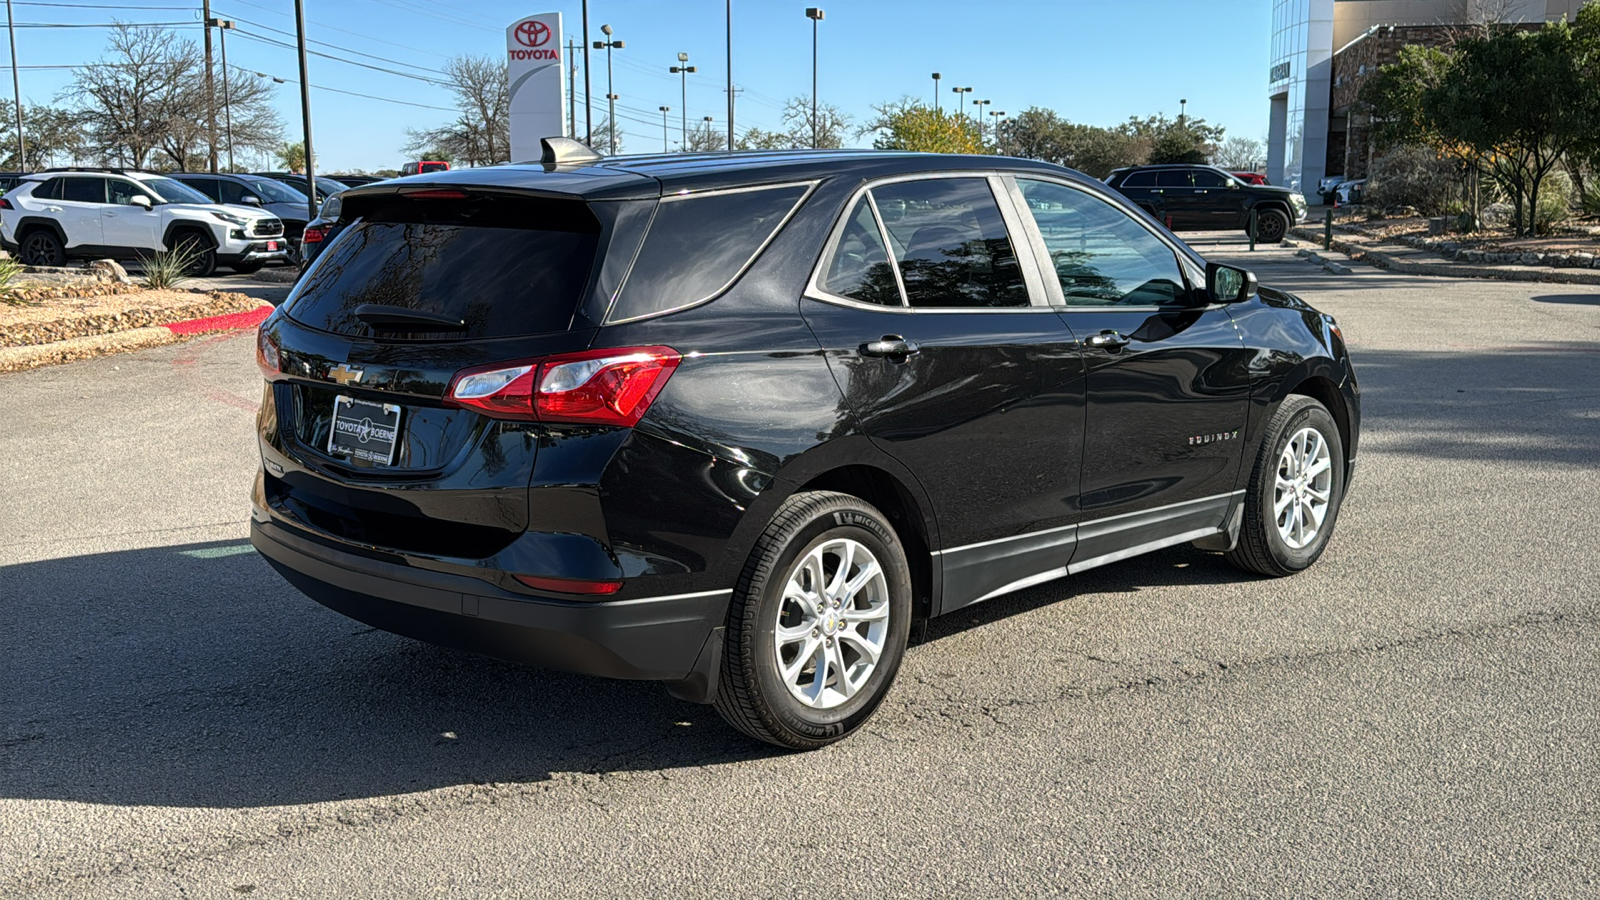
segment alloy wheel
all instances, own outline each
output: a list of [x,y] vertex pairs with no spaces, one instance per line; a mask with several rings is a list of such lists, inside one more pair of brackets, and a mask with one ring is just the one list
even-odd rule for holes
[[810,550],[794,566],[784,584],[774,634],[776,661],[780,678],[793,696],[807,706],[821,710],[836,707],[852,699],[874,674],[889,634],[890,603],[888,586],[880,561],[859,541],[843,538],[825,541]]
[[1328,511],[1333,485],[1332,458],[1327,440],[1318,429],[1306,427],[1294,433],[1285,446],[1279,459],[1274,492],[1273,511],[1279,536],[1291,548],[1299,550],[1315,541]]

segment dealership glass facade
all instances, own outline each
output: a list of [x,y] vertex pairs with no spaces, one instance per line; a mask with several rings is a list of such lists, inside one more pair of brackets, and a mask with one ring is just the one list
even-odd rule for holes
[[1269,79],[1269,95],[1272,105],[1269,127],[1268,180],[1313,195],[1323,174],[1327,152],[1329,89],[1333,34],[1334,0],[1274,0]]

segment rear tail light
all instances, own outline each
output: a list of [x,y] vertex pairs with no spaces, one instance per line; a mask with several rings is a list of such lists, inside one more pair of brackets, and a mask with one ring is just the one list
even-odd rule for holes
[[13,210],[14,208],[10,201],[0,197],[0,210]]
[[264,377],[272,381],[282,374],[280,354],[278,348],[264,327],[258,329],[257,351],[256,358]]
[[596,350],[464,370],[456,375],[446,395],[448,401],[495,418],[561,423],[633,426],[642,418],[682,359],[672,347],[653,347]]
[[307,244],[312,243],[318,243],[324,240],[326,233],[326,228],[319,226],[311,226],[305,228],[302,234],[302,242]]

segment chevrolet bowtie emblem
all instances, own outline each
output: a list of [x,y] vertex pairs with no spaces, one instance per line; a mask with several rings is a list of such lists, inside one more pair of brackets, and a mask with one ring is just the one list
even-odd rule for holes
[[354,382],[360,382],[364,374],[362,369],[350,367],[346,364],[342,364],[329,370],[328,377],[340,385],[347,385]]

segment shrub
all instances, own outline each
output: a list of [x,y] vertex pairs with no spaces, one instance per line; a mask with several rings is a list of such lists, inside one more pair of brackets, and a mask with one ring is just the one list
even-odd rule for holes
[[151,289],[164,289],[174,287],[188,279],[190,270],[199,254],[191,245],[179,241],[177,246],[171,251],[157,252],[151,257],[141,258],[144,270],[144,284]]
[[[1575,199],[1575,190],[1570,176],[1559,168],[1548,173],[1541,182],[1538,203],[1536,225],[1539,231],[1547,230],[1550,226],[1567,221],[1571,215],[1571,208]],[[1527,202],[1526,197],[1523,202],[1523,219],[1527,222]]]
[[1395,148],[1373,164],[1364,196],[1366,202],[1379,207],[1412,206],[1428,217],[1443,214],[1456,194],[1457,180],[1455,163],[1440,158],[1431,150],[1423,146],[1406,145]]
[[13,257],[0,258],[0,299],[9,297],[19,286],[13,283],[25,268],[21,262]]

